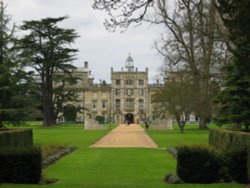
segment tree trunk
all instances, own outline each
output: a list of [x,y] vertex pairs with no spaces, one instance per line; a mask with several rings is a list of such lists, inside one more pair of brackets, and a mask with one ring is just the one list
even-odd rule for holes
[[184,133],[184,126],[179,126],[180,130],[180,133]]
[[50,98],[48,94],[45,94],[43,98],[43,113],[44,117],[43,124],[44,127],[49,127],[55,124],[53,116],[53,108],[51,106],[51,102]]
[[199,116],[199,128],[202,129],[207,129],[208,128],[207,125],[206,118],[201,116],[200,118]]
[[184,130],[185,124],[187,122],[183,121],[177,121],[179,127],[180,133],[184,133]]

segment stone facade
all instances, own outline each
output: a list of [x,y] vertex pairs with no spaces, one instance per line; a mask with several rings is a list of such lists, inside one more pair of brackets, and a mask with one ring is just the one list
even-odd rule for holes
[[[153,119],[152,111],[151,96],[160,85],[158,84],[149,84],[148,75],[148,67],[144,71],[140,71],[134,67],[134,62],[131,56],[129,55],[125,62],[125,68],[120,71],[116,71],[111,67],[111,83],[101,82],[97,84],[93,82],[93,78],[90,71],[88,69],[88,62],[85,62],[85,66],[74,71],[72,75],[80,78],[79,82],[75,85],[69,86],[67,87],[73,89],[78,93],[78,101],[73,104],[77,106],[82,106],[88,109],[88,114],[93,118],[99,116],[104,116],[106,121],[112,121],[116,123],[139,123],[145,121],[145,120],[150,121]],[[77,114],[77,121],[84,121],[84,113]]]

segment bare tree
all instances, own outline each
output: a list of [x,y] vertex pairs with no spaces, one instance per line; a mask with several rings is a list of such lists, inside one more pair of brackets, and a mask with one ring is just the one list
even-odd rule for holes
[[112,31],[116,31],[114,30],[118,27],[125,29],[129,26],[134,23],[139,23],[143,20],[147,13],[149,9],[153,7],[154,1],[152,0],[138,0],[134,1],[130,0],[94,0],[93,7],[94,9],[106,11],[110,18],[105,20],[104,24],[107,30]]
[[[215,0],[178,0],[175,7],[166,0],[140,0],[136,1],[122,0],[94,0],[93,8],[101,10],[106,10],[111,18],[105,21],[105,27],[112,31],[118,27],[122,28],[126,28],[133,23],[140,23],[140,21],[144,20],[154,24],[160,24],[167,30],[163,35],[161,48],[158,45],[158,51],[165,57],[166,61],[165,63],[172,66],[176,70],[185,68],[192,78],[194,87],[193,89],[196,100],[195,110],[199,117],[199,128],[207,128],[206,120],[211,116],[212,104],[211,106],[211,101],[214,95],[215,80],[218,80],[220,74],[219,70],[222,64],[226,62],[227,54],[225,41],[221,34],[222,26],[215,5]],[[169,70],[169,65],[165,67]]]
[[191,77],[184,71],[180,71],[176,72],[171,72],[169,78],[165,83],[164,87],[160,88],[159,89],[153,96],[152,101],[154,104],[154,112],[158,114],[163,115],[166,113],[169,113],[174,116],[174,117],[177,122],[180,132],[183,133],[186,122],[188,118],[187,117],[192,113],[193,107],[194,101],[193,103],[192,81]]
[[167,6],[164,0],[159,0],[157,3],[158,13],[154,22],[164,24],[169,30],[167,37],[163,36],[161,42],[162,46],[157,48],[160,53],[166,58],[165,67],[167,70],[176,69],[185,69],[192,76],[193,82],[193,96],[195,96],[195,106],[194,110],[199,117],[199,128],[207,128],[206,122],[212,114],[212,99],[215,95],[218,89],[218,83],[220,76],[220,68],[226,61],[228,54],[225,41],[224,41],[219,28],[216,9],[212,1],[198,1],[180,0],[177,6],[171,13],[167,10]]

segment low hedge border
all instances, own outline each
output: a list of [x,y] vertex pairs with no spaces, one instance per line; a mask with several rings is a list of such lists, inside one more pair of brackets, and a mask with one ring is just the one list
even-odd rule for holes
[[32,129],[0,129],[0,148],[20,148],[25,147],[25,148],[34,146],[33,145],[33,136]]
[[219,149],[221,149],[227,151],[240,151],[244,150],[247,151],[248,146],[250,142],[250,134],[245,132],[228,130],[222,129],[210,129],[209,134],[209,145],[213,146]]
[[64,149],[54,155],[47,157],[43,160],[42,164],[42,168],[46,168],[51,165],[55,163],[63,157],[71,153],[76,150],[76,147],[71,147]]

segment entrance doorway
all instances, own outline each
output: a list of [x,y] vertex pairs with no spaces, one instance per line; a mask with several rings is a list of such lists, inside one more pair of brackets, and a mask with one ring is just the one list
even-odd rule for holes
[[125,122],[131,124],[132,123],[133,125],[134,121],[134,115],[129,113],[130,114],[126,114],[125,117]]

